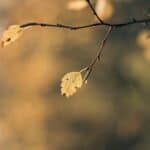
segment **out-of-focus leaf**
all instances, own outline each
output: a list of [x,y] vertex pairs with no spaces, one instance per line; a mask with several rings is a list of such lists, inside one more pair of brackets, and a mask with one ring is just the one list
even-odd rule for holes
[[149,47],[150,49],[150,41],[149,34],[150,36],[150,31],[146,30],[144,31],[143,31],[138,35],[137,39],[137,43],[143,48],[148,48]]
[[99,17],[104,20],[109,19],[112,15],[114,10],[113,9],[113,8],[112,4],[108,1],[110,0],[97,0],[96,7],[95,9]]
[[150,47],[148,48],[146,48],[143,53],[145,59],[149,62],[150,62]]
[[71,72],[66,74],[65,74],[63,78],[62,77],[61,88],[61,94],[67,97],[69,97],[73,95],[75,92],[76,94],[76,92],[79,87],[80,89],[83,83],[83,81],[82,76],[80,72]]
[[74,0],[69,2],[68,1],[67,8],[67,9],[75,11],[78,11],[83,9],[87,6],[88,6],[87,2],[84,0],[75,0],[77,1]]
[[22,34],[24,29],[19,26],[20,25],[12,25],[3,33],[1,41],[1,46],[4,47],[8,45],[18,39]]

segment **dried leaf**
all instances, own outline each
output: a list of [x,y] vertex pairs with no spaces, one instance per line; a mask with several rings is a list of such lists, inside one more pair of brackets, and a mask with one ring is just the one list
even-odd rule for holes
[[3,33],[1,41],[1,46],[4,47],[8,45],[18,39],[22,34],[24,29],[19,26],[20,25],[12,25]]
[[68,73],[65,75],[64,76],[62,79],[61,84],[61,94],[67,97],[69,97],[73,95],[77,90],[77,88],[81,88],[81,87],[83,83],[83,81],[82,76],[80,72],[72,72]]
[[87,2],[84,0],[75,0],[77,1],[72,1],[68,2],[67,7],[67,9],[75,11],[78,11],[83,9],[87,6],[88,6]]

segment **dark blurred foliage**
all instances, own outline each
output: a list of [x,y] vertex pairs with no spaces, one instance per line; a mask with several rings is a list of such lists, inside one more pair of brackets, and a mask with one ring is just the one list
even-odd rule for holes
[[[61,96],[59,86],[61,77],[66,73],[72,71],[77,71],[87,65],[95,54],[98,48],[100,40],[103,38],[105,28],[99,28],[75,31],[68,31],[61,29],[51,29],[38,27],[27,30],[21,38],[4,49],[0,48],[0,149],[5,150],[101,150],[149,150],[150,144],[150,73],[150,39],[144,37],[149,31],[149,27],[144,25],[137,25],[113,31],[109,39],[102,57],[102,61],[98,64],[89,79],[88,84],[81,89],[76,95],[68,99]],[[78,25],[91,23],[95,20],[88,8],[75,12],[65,9],[69,0],[12,0],[0,0],[0,34],[4,31],[9,24],[22,24],[30,21],[71,24]],[[111,3],[115,13],[106,21],[113,22],[119,22],[129,20],[134,17],[139,18],[145,18],[150,12],[150,0],[112,0]]]

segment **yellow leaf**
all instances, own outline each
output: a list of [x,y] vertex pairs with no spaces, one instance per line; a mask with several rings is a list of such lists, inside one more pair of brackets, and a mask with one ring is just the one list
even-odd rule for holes
[[83,83],[83,81],[82,76],[80,72],[71,72],[66,74],[65,74],[63,78],[62,77],[61,88],[61,94],[67,97],[69,97],[73,95],[75,92],[76,94],[77,88],[81,88],[81,87]]
[[1,41],[1,46],[4,47],[8,45],[18,39],[22,34],[24,29],[19,26],[20,25],[12,25],[3,33]]

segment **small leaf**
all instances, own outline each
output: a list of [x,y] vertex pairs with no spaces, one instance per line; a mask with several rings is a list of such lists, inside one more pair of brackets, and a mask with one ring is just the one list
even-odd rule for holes
[[18,39],[22,34],[24,29],[19,26],[20,25],[12,25],[3,33],[1,41],[1,46],[4,47],[8,45]]
[[75,92],[76,94],[76,92],[79,87],[80,89],[83,83],[83,81],[82,76],[80,72],[71,72],[66,74],[65,74],[63,78],[62,77],[61,86],[61,94],[67,97],[69,97],[73,95]]

